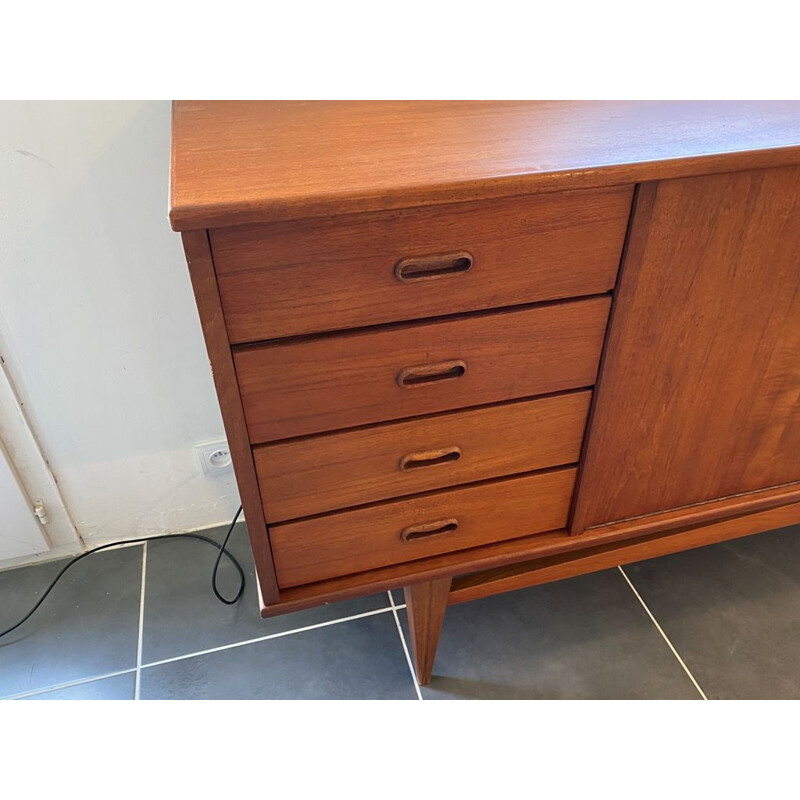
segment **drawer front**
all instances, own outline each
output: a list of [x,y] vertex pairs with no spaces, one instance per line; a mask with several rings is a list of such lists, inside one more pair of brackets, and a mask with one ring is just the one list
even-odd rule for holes
[[578,462],[592,392],[579,392],[463,411],[293,441],[257,446],[253,452],[267,521],[271,523],[461,484]]
[[279,584],[283,588],[508,539],[565,527],[577,469],[573,467],[464,487],[295,522],[271,526],[270,537]]
[[347,218],[315,220],[211,230],[211,240],[229,338],[233,343],[241,343],[323,331],[335,330],[601,293],[614,287],[631,204],[632,187],[480,202]]
[[234,358],[251,442],[257,443],[548,393],[594,385],[611,299],[606,296],[577,301],[372,332],[361,332],[290,343],[236,348]]

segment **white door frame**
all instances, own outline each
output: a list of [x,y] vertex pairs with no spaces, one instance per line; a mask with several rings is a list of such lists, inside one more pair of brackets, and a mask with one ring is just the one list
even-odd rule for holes
[[0,498],[2,502],[0,509],[0,562],[46,553],[53,548],[47,533],[47,519],[43,505],[37,506],[27,495],[16,473],[13,463],[7,454],[0,438]]
[[26,563],[55,559],[84,551],[86,547],[75,526],[65,505],[57,484],[15,389],[9,366],[10,356],[2,335],[2,320],[0,320],[0,441],[26,495],[34,502],[42,501],[48,521],[44,529],[45,535],[51,544],[51,549],[39,554],[1,561],[0,570]]

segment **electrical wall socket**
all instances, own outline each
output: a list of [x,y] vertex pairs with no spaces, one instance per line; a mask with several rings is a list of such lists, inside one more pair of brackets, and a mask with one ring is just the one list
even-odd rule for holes
[[199,443],[194,446],[197,453],[204,473],[209,476],[215,476],[232,472],[232,461],[226,440],[212,441],[214,442]]

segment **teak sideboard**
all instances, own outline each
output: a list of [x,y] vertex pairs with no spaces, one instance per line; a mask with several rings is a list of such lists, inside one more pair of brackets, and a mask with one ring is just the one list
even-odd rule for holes
[[783,102],[186,102],[174,104],[170,219],[183,241],[252,544],[264,617],[402,585],[419,682],[428,682],[447,605],[800,522],[800,103]]

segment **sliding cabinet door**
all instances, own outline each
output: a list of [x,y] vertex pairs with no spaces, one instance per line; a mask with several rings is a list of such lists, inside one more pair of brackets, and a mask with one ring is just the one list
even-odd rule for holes
[[640,185],[601,369],[572,524],[572,531],[800,481],[800,168],[781,168],[658,182]]

